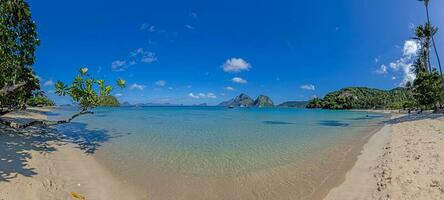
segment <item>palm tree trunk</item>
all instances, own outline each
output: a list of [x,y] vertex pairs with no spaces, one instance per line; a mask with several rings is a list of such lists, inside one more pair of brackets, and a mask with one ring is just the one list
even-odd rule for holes
[[[435,55],[436,55],[439,68],[440,72],[441,77],[442,75],[442,69],[439,55],[437,50],[436,45],[433,34],[432,36],[432,43]],[[426,9],[427,21],[430,25],[431,24],[430,22],[430,18],[428,5],[426,5]]]
[[[440,76],[442,80],[442,87],[444,91],[444,78],[442,72],[442,68],[441,64],[440,59],[436,45],[433,34],[432,35],[431,40],[432,38],[432,43],[435,55],[436,55],[437,60],[440,73]],[[430,17],[429,12],[428,3],[425,4],[426,9],[427,21],[430,25],[431,24],[430,21]]]

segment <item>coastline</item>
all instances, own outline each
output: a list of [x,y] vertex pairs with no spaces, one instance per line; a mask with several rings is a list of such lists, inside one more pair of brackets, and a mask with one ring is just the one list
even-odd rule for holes
[[372,136],[364,146],[354,165],[347,173],[344,181],[336,187],[330,190],[328,194],[324,199],[365,199],[444,199],[444,180],[442,167],[444,164],[439,158],[444,155],[444,151],[440,149],[444,144],[444,136],[442,136],[444,129],[444,115],[432,114],[431,113],[418,115],[400,115],[394,116],[386,123],[382,129]]
[[[0,167],[0,199],[8,200],[19,199],[24,200],[45,199],[83,199],[112,199],[148,199],[138,189],[128,185],[122,180],[110,173],[108,169],[97,162],[93,156],[86,154],[74,144],[62,141],[57,138],[56,134],[45,128],[28,128],[20,130],[3,127],[0,130],[0,159]],[[46,119],[46,115],[40,113],[48,110],[42,109],[36,110],[33,109],[10,114],[6,117],[28,118],[37,119]],[[72,191],[74,195],[79,195],[78,198],[72,197]]]
[[[305,199],[415,199],[419,196],[426,196],[422,199],[444,199],[444,181],[442,168],[444,164],[439,159],[440,155],[444,155],[444,150],[439,150],[440,146],[444,145],[444,136],[440,136],[444,129],[444,116],[435,114],[407,115],[396,114],[386,110],[385,114],[392,113],[391,118],[381,127],[369,133],[342,155],[343,160],[338,160],[337,169],[333,169],[323,184],[320,185]],[[0,130],[0,158],[0,166],[7,166],[1,169],[0,178],[0,199],[72,199],[71,192],[82,195],[88,199],[148,199],[147,193],[132,184],[125,182],[124,178],[112,173],[108,168],[91,155],[86,154],[74,144],[54,138],[50,131],[36,128],[21,129],[18,134],[12,129],[6,128]],[[16,113],[8,117],[46,119],[46,115],[40,113],[49,111],[45,109]],[[432,166],[427,169],[423,166]]]

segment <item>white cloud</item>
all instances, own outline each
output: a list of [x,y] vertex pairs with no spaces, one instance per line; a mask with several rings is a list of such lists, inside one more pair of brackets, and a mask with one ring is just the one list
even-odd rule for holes
[[[402,57],[394,61],[389,63],[389,65],[388,65],[393,73],[401,74],[399,75],[401,82],[400,80],[399,86],[403,86],[407,84],[408,82],[412,82],[415,80],[416,76],[412,64],[417,53],[417,52],[420,48],[420,47],[419,43],[415,40],[406,40],[402,49]],[[385,74],[388,72],[388,68],[384,65],[382,65],[380,69],[377,70],[377,72],[385,72],[379,74]],[[391,76],[391,80],[396,80],[399,79],[395,76]],[[385,66],[385,69],[382,69],[382,66]]]
[[150,25],[146,23],[144,23],[140,26],[140,30],[148,30],[150,32],[156,32],[157,30],[155,26],[154,25]]
[[195,99],[214,99],[218,97],[213,93],[209,92],[208,93],[204,94],[206,93],[200,93],[196,94],[192,93],[189,93],[188,96]]
[[312,84],[304,84],[306,85],[301,85],[300,88],[306,90],[310,90],[314,91],[315,90],[315,86]]
[[235,90],[233,87],[229,86],[225,87],[224,86],[224,90],[233,91]]
[[387,66],[383,64],[382,64],[379,69],[376,70],[376,73],[379,74],[386,74],[387,72]]
[[134,51],[130,53],[130,55],[131,57],[140,58],[140,60],[141,62],[149,64],[154,62],[157,61],[157,58],[154,53],[150,51],[146,51],[142,48],[139,48]]
[[405,41],[403,49],[403,55],[406,56],[410,57],[414,56],[420,47],[419,43],[415,40],[409,40]]
[[162,86],[161,87],[165,86],[167,82],[164,80],[159,80],[154,83],[158,86]]
[[191,30],[195,29],[195,27],[188,24],[185,25],[186,28]]
[[135,83],[131,85],[130,84],[130,89],[133,90],[135,89],[140,90],[144,90],[146,86],[144,85],[140,85]]
[[231,79],[233,80],[232,81],[236,83],[243,84],[247,83],[247,80],[243,79],[240,77],[235,77]]
[[231,58],[227,60],[226,61],[222,66],[222,67],[225,72],[229,72],[236,73],[243,71],[247,71],[251,68],[251,64],[247,62],[241,58]]
[[125,71],[128,67],[127,62],[125,61],[120,60],[116,60],[112,62],[111,67],[113,71]]
[[118,93],[113,96],[120,97],[124,95],[120,93],[119,93]]
[[53,86],[55,84],[52,80],[48,80],[44,82],[43,86]]

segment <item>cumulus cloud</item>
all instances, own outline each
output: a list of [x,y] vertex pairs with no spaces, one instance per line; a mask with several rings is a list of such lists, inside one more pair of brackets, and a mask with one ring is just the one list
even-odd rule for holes
[[305,84],[300,86],[301,89],[314,91],[315,90],[315,86],[312,84]]
[[161,87],[165,86],[167,82],[164,80],[159,80],[154,83],[158,86],[162,86]]
[[226,72],[237,73],[243,71],[247,71],[251,69],[251,64],[245,61],[244,59],[240,58],[231,58],[227,60],[226,61],[222,66],[223,70]]
[[206,93],[200,93],[196,94],[192,93],[189,93],[188,96],[195,99],[214,99],[218,97],[213,93],[209,92],[208,93],[204,94]]
[[236,83],[242,84],[246,84],[247,82],[247,80],[243,79],[240,77],[236,77],[232,78],[232,81]]
[[130,89],[133,90],[135,89],[140,90],[144,90],[146,86],[144,85],[140,85],[136,83],[135,83],[131,85],[130,84]]
[[44,82],[43,86],[53,86],[55,84],[52,80],[48,80]]
[[235,90],[233,87],[229,86],[225,87],[224,86],[224,90],[233,91]]
[[[413,67],[413,62],[418,50],[420,49],[420,44],[415,40],[408,40],[404,42],[404,45],[402,49],[402,57],[396,60],[389,63],[387,69],[387,66],[383,65],[381,65],[380,72],[385,72],[379,74],[387,74],[389,67],[393,73],[401,74],[399,75],[401,82],[400,80],[399,86],[404,86],[409,82],[413,82],[416,78]],[[396,76],[392,76],[391,79],[393,80],[397,80]],[[384,66],[384,70],[383,71],[382,66]]]
[[408,40],[406,41],[405,41],[403,49],[403,55],[406,56],[410,57],[415,56],[418,50],[420,45],[419,44],[416,40]]

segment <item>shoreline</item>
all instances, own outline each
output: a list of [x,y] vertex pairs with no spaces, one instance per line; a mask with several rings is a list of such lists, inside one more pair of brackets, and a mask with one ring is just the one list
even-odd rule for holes
[[[72,143],[58,140],[52,136],[50,131],[36,128],[24,129],[19,134],[8,132],[14,129],[5,128],[0,131],[0,150],[0,166],[5,166],[0,171],[0,199],[72,199],[71,191],[90,199],[148,199],[148,193],[125,181],[125,178],[115,174],[92,155],[88,155]],[[441,154],[423,155],[426,150],[422,147],[416,150],[413,155],[404,155],[407,148],[411,148],[412,142],[404,144],[407,136],[420,141],[425,139],[420,135],[411,133],[419,132],[431,134],[427,144],[433,141],[444,129],[444,116],[431,114],[411,115],[410,116],[398,114],[389,111],[383,113],[392,115],[385,124],[369,133],[341,155],[342,160],[338,160],[339,164],[312,193],[304,199],[400,199],[411,198],[418,194],[431,196],[423,199],[444,199],[444,177],[436,180],[432,177],[420,178],[428,180],[417,183],[431,188],[432,192],[425,190],[412,189],[412,194],[406,194],[401,191],[406,181],[415,183],[417,174],[427,174],[431,172],[418,170],[416,165],[408,164],[418,156],[427,157],[427,162],[435,164],[433,171],[439,171],[441,163],[433,163],[433,159],[437,159]],[[10,116],[20,118],[24,116],[40,119],[46,119],[46,115],[41,113],[50,110],[31,110],[31,114],[26,112],[15,113]],[[444,135],[435,147],[433,153],[440,144],[444,145]],[[405,167],[411,171],[406,172],[395,168]],[[394,179],[404,180],[395,184]],[[398,160],[402,158],[409,158],[406,160]]]
[[378,199],[386,200],[393,199],[444,199],[444,183],[443,170],[444,162],[439,159],[444,153],[441,147],[444,145],[444,136],[441,135],[444,131],[444,115],[427,113],[419,115],[400,115],[392,117],[384,126],[381,130],[372,136],[364,146],[355,164],[347,173],[344,180],[341,184],[330,190],[324,200],[337,199],[349,200],[356,199],[361,199],[365,200]]
[[[138,189],[128,185],[127,183],[111,173],[107,168],[99,163],[92,155],[88,155],[72,143],[63,141],[59,139],[57,133],[55,133],[49,128],[40,128],[32,127],[24,129],[14,129],[7,127],[0,128],[0,167],[0,199],[5,200],[12,200],[19,199],[23,200],[46,199],[81,199],[112,199],[148,199]],[[49,111],[45,109],[32,109],[9,114],[5,117],[41,119],[42,120],[47,118],[42,112]],[[76,194],[78,198],[73,198]]]
[[[379,157],[383,152],[383,148],[390,140],[392,130],[389,124],[384,124],[378,131],[368,137],[366,141],[357,154],[354,164],[351,167],[346,173],[341,183],[330,189],[327,195],[323,198],[324,200],[347,199],[372,199],[371,196],[376,186],[376,180],[373,176],[373,173],[369,173],[377,163]],[[391,116],[390,120],[400,117],[401,116]],[[381,113],[379,110],[378,113]]]

